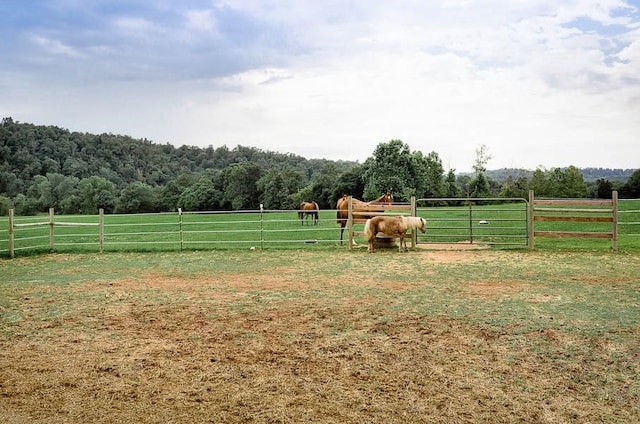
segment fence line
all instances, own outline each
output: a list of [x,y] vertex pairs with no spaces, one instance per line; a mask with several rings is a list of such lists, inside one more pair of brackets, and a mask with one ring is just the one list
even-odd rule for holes
[[525,198],[428,198],[417,200],[417,214],[427,219],[427,233],[419,235],[419,239],[426,243],[439,244],[449,244],[453,243],[466,244],[480,243],[490,245],[497,245],[526,247],[528,238],[527,229],[528,225],[527,202]]
[[[147,214],[120,214],[81,216],[55,215],[52,209],[48,215],[33,217],[16,217],[13,210],[9,210],[9,221],[0,217],[0,254],[12,257],[19,251],[53,251],[78,246],[80,251],[129,250],[175,250],[209,248],[215,246],[264,248],[268,247],[338,245],[340,230],[335,218],[336,210],[320,210],[320,225],[302,225],[297,216],[297,210],[262,210],[228,211],[178,212]],[[427,234],[416,233],[416,244],[474,243],[527,247],[534,237],[548,237],[548,228],[558,237],[582,236],[591,232],[580,231],[570,232],[556,231],[564,228],[553,223],[568,222],[568,227],[593,226],[599,229],[608,226],[608,230],[594,237],[611,238],[614,231],[623,234],[626,241],[640,236],[640,199],[618,201],[624,205],[617,215],[626,219],[610,222],[613,211],[611,200],[565,199],[535,199],[537,209],[533,220],[528,218],[529,202],[525,199],[483,198],[434,198],[416,200],[416,215],[427,219]],[[376,209],[382,209],[389,214],[409,214],[411,205],[404,203],[388,206],[376,204]],[[574,216],[557,219],[547,217],[560,216],[565,212]],[[530,224],[534,221],[539,226],[530,231]],[[555,200],[569,204],[561,208]],[[354,230],[354,237],[361,234]]]
[[[632,230],[622,232],[623,233],[625,237],[640,237],[640,231],[633,233],[632,229],[636,228],[636,226],[640,226],[640,221],[625,221],[622,217],[627,215],[637,216],[640,220],[640,209],[626,209],[618,208],[618,214],[619,218],[618,223],[619,230],[624,230],[628,228]],[[627,203],[636,203],[640,202],[640,199],[619,199],[618,201],[620,205]],[[621,231],[619,231],[620,235]]]
[[[94,222],[78,222],[78,215],[68,221],[55,216],[52,209],[46,222],[39,217],[37,222],[16,222],[11,209],[7,235],[8,249],[0,249],[0,253],[7,252],[13,259],[16,251],[47,249],[54,252],[57,247],[80,245],[93,246],[102,253],[106,247],[139,246],[164,246],[170,249],[196,248],[214,245],[245,245],[253,248],[289,244],[317,244],[338,243],[337,236],[339,232],[335,225],[335,209],[330,220],[327,210],[320,212],[324,219],[317,225],[301,225],[296,210],[261,210],[259,211],[243,211],[231,212],[225,211],[181,212],[150,214],[120,214],[104,215],[103,210],[95,223],[95,215],[86,217]],[[49,244],[30,244],[29,240],[45,240],[49,238]],[[96,228],[96,232],[76,232],[76,228]],[[39,228],[49,227],[50,232],[49,236],[38,233]],[[304,232],[306,237],[295,237]],[[140,217],[146,221],[140,223]],[[151,216],[151,222],[146,218]],[[287,215],[291,219],[284,219]],[[65,233],[66,229],[71,233]]]
[[[535,237],[552,237],[563,238],[567,237],[612,239],[612,250],[617,251],[618,235],[618,191],[613,191],[611,200],[591,199],[536,199],[532,189],[529,193],[529,216],[531,217],[529,225],[529,248],[533,250]],[[560,231],[554,230],[544,231],[536,230],[534,222],[550,222],[611,223],[610,231]],[[601,213],[607,216],[593,216]],[[555,215],[544,215],[551,212]]]

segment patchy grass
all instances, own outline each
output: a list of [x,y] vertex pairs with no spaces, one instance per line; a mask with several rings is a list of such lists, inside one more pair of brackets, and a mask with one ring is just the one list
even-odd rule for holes
[[393,250],[376,253],[319,251],[235,251],[180,253],[51,255],[0,262],[0,422],[23,423],[154,422],[355,422],[552,422],[634,422],[640,420],[640,307],[640,254],[603,252],[415,251],[403,255]]

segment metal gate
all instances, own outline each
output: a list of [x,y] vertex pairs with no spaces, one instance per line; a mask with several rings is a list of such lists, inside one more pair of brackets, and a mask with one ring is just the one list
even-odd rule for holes
[[416,200],[417,215],[426,219],[427,225],[427,230],[425,234],[418,234],[418,243],[461,244],[478,244],[528,247],[528,204],[526,199],[522,198],[425,198]]

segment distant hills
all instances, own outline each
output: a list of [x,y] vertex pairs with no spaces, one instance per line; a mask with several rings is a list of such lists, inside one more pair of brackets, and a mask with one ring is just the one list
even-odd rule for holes
[[[627,181],[636,169],[602,168],[589,167],[587,168],[579,168],[583,175],[585,182],[594,182],[600,179],[607,180],[611,182],[619,182],[623,183]],[[505,181],[510,177],[515,180],[521,177],[531,178],[534,171],[530,170],[511,168],[500,168],[502,169],[488,170],[484,173],[489,179],[500,183]],[[462,173],[459,175],[467,175],[472,176],[474,173]]]

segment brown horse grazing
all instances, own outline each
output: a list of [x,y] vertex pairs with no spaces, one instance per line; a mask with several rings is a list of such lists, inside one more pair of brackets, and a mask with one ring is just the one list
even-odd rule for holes
[[[336,208],[337,210],[337,222],[340,227],[340,244],[343,245],[343,234],[348,218],[348,195],[344,194],[337,202]],[[374,200],[367,202],[362,201],[352,197],[353,209],[357,211],[359,207],[364,208],[370,205],[385,204],[392,204],[394,199],[392,193],[388,192]],[[366,219],[370,217],[362,217]]]
[[317,225],[319,220],[319,208],[318,204],[314,201],[310,202],[302,202],[299,207],[298,216],[303,226],[307,217],[311,214],[313,221],[313,225]]
[[387,235],[400,238],[399,252],[407,252],[405,236],[407,231],[411,228],[418,228],[423,234],[426,230],[426,223],[424,218],[408,216],[376,216],[367,220],[365,224],[365,236],[368,240],[368,252],[373,254],[375,239],[378,233],[383,233]]

